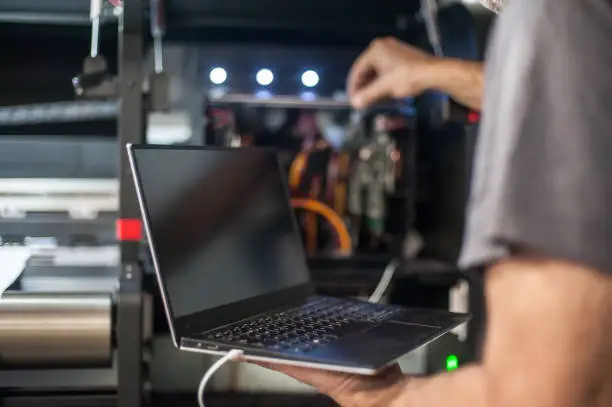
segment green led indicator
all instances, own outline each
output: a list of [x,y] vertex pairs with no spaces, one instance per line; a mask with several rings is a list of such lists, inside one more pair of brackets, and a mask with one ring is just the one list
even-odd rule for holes
[[447,371],[451,371],[457,369],[459,366],[459,362],[457,356],[453,355],[449,355],[446,359],[446,369]]

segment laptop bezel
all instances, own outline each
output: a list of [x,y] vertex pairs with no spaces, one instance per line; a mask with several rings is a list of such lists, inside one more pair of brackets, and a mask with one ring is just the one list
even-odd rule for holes
[[[274,310],[286,306],[299,303],[315,293],[314,286],[311,280],[306,283],[271,293],[206,310],[199,311],[182,317],[174,317],[168,293],[162,277],[150,227],[150,218],[147,210],[146,201],[142,189],[140,172],[136,162],[135,150],[184,150],[223,151],[233,149],[229,147],[207,146],[185,146],[135,144],[127,143],[126,148],[130,167],[149,249],[154,270],[160,291],[173,343],[176,347],[180,347],[180,340],[197,334]],[[270,151],[275,155],[279,168],[279,176],[284,177],[278,156],[274,149],[258,147],[241,147],[241,149],[252,149]],[[299,228],[294,216],[292,220],[295,234],[299,237]],[[285,194],[289,203],[290,196],[286,180],[284,180]],[[304,255],[305,268],[307,267],[306,256]]]

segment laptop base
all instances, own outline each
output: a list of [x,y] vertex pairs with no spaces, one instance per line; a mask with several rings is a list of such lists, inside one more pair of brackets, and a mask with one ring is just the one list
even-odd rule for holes
[[[224,341],[222,337],[215,338],[219,331],[232,332],[236,325],[243,324],[250,325],[248,320],[219,329],[182,339],[180,345],[180,350],[217,355],[224,355],[235,348],[244,351],[243,358],[248,361],[281,364],[363,375],[372,375],[376,374],[406,354],[437,339],[467,320],[466,316],[437,310],[412,309],[374,304],[348,299],[338,299],[327,297],[314,297],[307,300],[306,304],[313,301],[319,303],[329,301],[336,306],[343,306],[349,308],[357,306],[371,307],[375,316],[386,310],[388,316],[381,320],[373,320],[371,315],[365,314],[360,319],[349,322],[343,329],[351,328],[346,334],[326,343],[313,347],[300,345],[301,341],[296,341],[294,345],[280,347],[272,342],[264,344],[258,342],[251,344],[244,341]],[[316,332],[308,332],[304,335],[307,339],[320,337]],[[252,319],[257,320],[272,318],[266,314]],[[278,311],[269,315],[278,315]],[[323,315],[330,314],[323,311]],[[279,311],[285,313],[289,311]]]

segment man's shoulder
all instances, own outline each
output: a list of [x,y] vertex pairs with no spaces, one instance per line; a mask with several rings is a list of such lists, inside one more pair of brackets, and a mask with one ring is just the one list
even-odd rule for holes
[[612,0],[514,0],[500,17],[487,61],[483,114],[475,162],[463,257],[463,265],[472,265],[505,257],[511,247],[525,247],[539,250],[606,270],[612,270],[612,252],[608,249],[612,244],[612,208],[609,204],[612,199],[612,162],[609,158],[612,153],[612,115],[608,113],[612,92]]
[[[556,28],[565,27],[572,36],[580,36],[586,31],[593,29],[598,29],[604,27],[599,24],[605,21],[609,22],[612,21],[612,0],[516,0],[523,3],[523,11],[538,14],[539,27],[545,27],[553,24]],[[559,32],[559,39],[563,40],[563,33]]]
[[[516,32],[524,32],[526,28],[532,28],[536,29],[551,24],[562,23],[568,25],[592,24],[594,19],[595,20],[612,18],[612,0],[511,0],[500,15],[500,21],[507,20],[517,23],[519,21],[527,24],[517,24],[511,27],[506,27]],[[530,25],[531,21],[537,21],[538,25]],[[572,32],[572,35],[579,35],[581,32]]]

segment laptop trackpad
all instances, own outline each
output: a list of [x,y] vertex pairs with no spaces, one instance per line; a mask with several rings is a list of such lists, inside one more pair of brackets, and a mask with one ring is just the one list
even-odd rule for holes
[[382,365],[415,349],[435,338],[441,333],[441,329],[432,327],[400,322],[386,322],[364,332],[352,334],[335,341],[315,352],[316,356],[333,359],[341,358],[347,361],[378,365]]
[[424,325],[432,327],[444,328],[448,329],[468,320],[466,315],[457,314],[442,310],[426,309],[408,309],[391,317],[391,322],[398,322],[412,324]]
[[377,337],[382,336],[386,342],[400,343],[404,348],[417,347],[429,340],[429,338],[437,336],[440,331],[438,327],[427,326],[400,321],[390,321],[380,325],[374,329],[372,333]]

